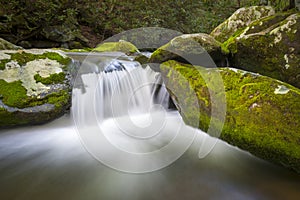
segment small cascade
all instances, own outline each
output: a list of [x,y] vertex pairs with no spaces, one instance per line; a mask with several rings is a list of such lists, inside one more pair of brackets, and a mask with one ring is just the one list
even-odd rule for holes
[[143,68],[139,63],[130,61],[112,59],[104,64],[102,63],[97,63],[83,62],[74,85],[75,88],[81,88],[81,91],[74,91],[82,94],[76,94],[76,100],[80,105],[81,109],[85,109],[86,116],[83,118],[84,123],[90,124],[93,120],[89,118],[94,115],[88,114],[92,112],[96,115],[98,123],[106,119],[121,116],[148,113],[158,108],[168,109],[170,102],[170,98],[159,73],[155,72],[149,67]]

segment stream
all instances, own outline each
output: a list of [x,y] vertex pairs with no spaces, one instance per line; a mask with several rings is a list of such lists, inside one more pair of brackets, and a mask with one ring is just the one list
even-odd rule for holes
[[[166,199],[179,200],[210,199],[214,200],[225,199],[236,200],[299,199],[300,193],[300,175],[291,171],[262,160],[224,142],[210,137],[203,132],[185,125],[177,111],[170,108],[169,96],[161,81],[159,73],[153,71],[149,68],[142,68],[139,64],[119,55],[101,54],[101,60],[98,55],[93,55],[88,58],[85,54],[73,53],[72,57],[84,62],[74,83],[72,108],[70,113],[45,125],[22,127],[0,130],[0,199],[7,200],[42,200],[65,199],[80,200],[84,199],[123,200],[159,200]],[[162,155],[151,160],[147,159],[137,159],[123,156],[148,154],[171,144],[178,153]],[[199,158],[199,148],[205,140],[214,141],[214,147],[203,157]],[[109,149],[104,141],[108,141],[115,149]]]

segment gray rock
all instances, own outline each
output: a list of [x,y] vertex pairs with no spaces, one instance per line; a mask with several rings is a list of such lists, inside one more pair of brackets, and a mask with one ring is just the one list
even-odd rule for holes
[[64,114],[70,106],[71,94],[70,77],[67,68],[71,60],[60,52],[51,50],[4,50],[0,51],[0,128],[21,125],[41,124],[54,119]]
[[0,50],[13,50],[22,49],[22,47],[17,46],[1,38],[0,39]]
[[232,55],[232,59],[231,62],[234,67],[257,73],[283,81],[300,88],[300,12],[295,13],[287,12],[285,13],[281,13],[255,21],[243,30],[237,32],[223,44],[223,51],[226,51]]
[[260,19],[264,17],[270,16],[275,14],[275,10],[272,7],[268,6],[252,6],[250,7],[240,8],[225,21],[222,23],[212,31],[210,35],[220,42],[224,42],[234,33],[238,30],[246,27],[252,22],[256,20]]

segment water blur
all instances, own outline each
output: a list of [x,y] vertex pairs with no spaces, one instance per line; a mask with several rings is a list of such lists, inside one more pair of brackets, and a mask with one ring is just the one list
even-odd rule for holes
[[[81,78],[83,90],[79,87],[73,91],[74,105],[77,109],[72,109],[73,113],[64,116],[48,124],[37,126],[0,130],[0,198],[7,200],[11,199],[24,200],[70,199],[74,200],[91,199],[153,200],[170,199],[180,200],[185,199],[238,199],[298,199],[300,195],[300,175],[293,172],[259,159],[239,149],[217,139],[217,143],[211,152],[204,158],[198,158],[199,145],[206,139],[211,138],[201,131],[184,125],[180,116],[177,111],[168,109],[168,95],[165,89],[160,87],[155,87],[151,84],[140,85],[139,90],[135,90],[135,86],[146,80],[156,80],[160,82],[158,74],[148,69],[138,68],[134,63],[123,62],[127,72],[119,71],[102,74],[103,68],[96,73],[83,73]],[[178,159],[170,165],[154,172],[138,174],[126,173],[113,169],[101,163],[89,153],[80,134],[78,134],[78,127],[84,129],[88,133],[90,129],[101,127],[104,135],[111,143],[129,152],[145,152],[152,151],[165,145],[174,137],[174,132],[179,126],[183,126],[182,130],[187,136],[196,133],[196,137],[189,149]],[[162,128],[155,131],[155,126],[139,135],[124,135],[124,129],[130,134],[140,134],[134,131],[136,127],[144,128],[159,124]],[[130,73],[133,83],[115,74]],[[135,140],[134,136],[145,137],[146,141]],[[162,127],[162,122],[155,119],[165,119]],[[88,102],[98,102],[95,106]],[[129,119],[132,124],[126,125]],[[117,81],[122,84],[114,85]],[[158,135],[151,135],[154,131]],[[127,103],[122,103],[125,99]]]

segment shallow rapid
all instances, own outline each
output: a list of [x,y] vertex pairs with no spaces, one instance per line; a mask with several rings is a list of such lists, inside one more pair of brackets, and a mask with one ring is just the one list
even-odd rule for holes
[[[261,160],[239,149],[217,139],[213,139],[200,131],[185,125],[177,111],[170,109],[169,96],[160,79],[160,75],[149,68],[143,68],[136,63],[122,60],[121,70],[114,70],[113,66],[105,71],[105,67],[111,65],[108,60],[103,66],[103,60],[92,59],[87,61],[89,70],[80,71],[73,92],[73,106],[71,114],[62,117],[48,124],[37,126],[0,130],[0,199],[39,200],[67,199],[78,200],[86,199],[127,200],[196,199],[250,199],[299,199],[300,175],[295,173]],[[180,150],[178,154],[169,155],[160,154],[150,164],[148,159],[128,161],[122,156],[151,153],[164,148],[172,143],[173,152]],[[199,147],[207,140],[213,140],[215,145],[203,158],[199,158]],[[104,140],[109,142],[115,149],[110,150],[105,145]],[[104,158],[120,161],[108,163],[102,160]],[[125,173],[134,170],[141,173]],[[126,153],[115,154],[115,150]],[[150,172],[142,173],[143,168]]]

